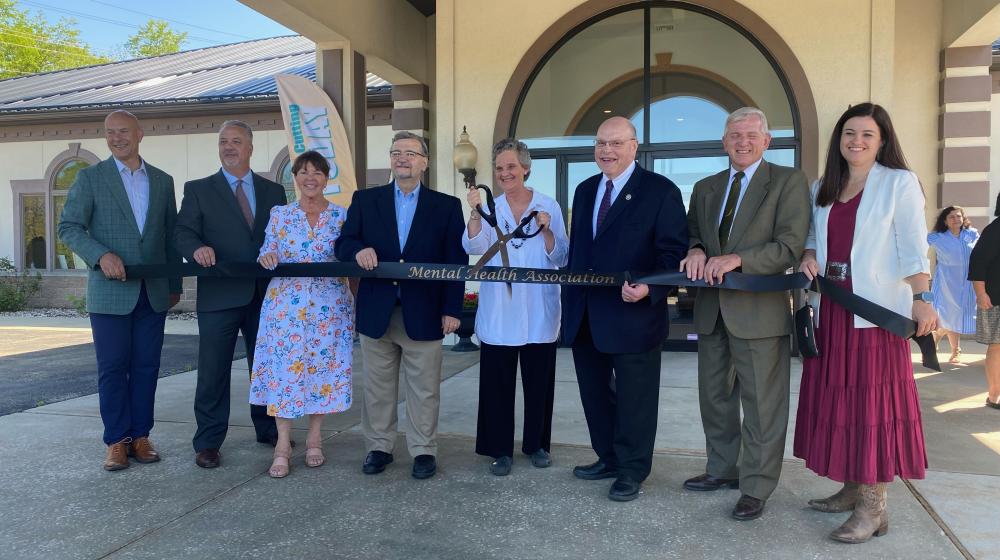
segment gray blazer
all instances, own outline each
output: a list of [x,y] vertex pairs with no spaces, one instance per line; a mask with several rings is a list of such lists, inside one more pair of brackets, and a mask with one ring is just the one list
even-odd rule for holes
[[[125,188],[112,157],[95,165],[80,171],[70,189],[58,226],[58,234],[61,240],[88,264],[87,311],[95,313],[125,315],[133,310],[138,300],[141,280],[129,280],[122,282],[109,280],[95,267],[106,252],[114,252],[126,265],[145,264],[180,263],[182,258],[174,249],[172,241],[177,211],[172,177],[145,162],[149,183],[149,206],[143,234],[139,232]],[[169,294],[180,294],[182,289],[180,278],[157,278],[146,280],[146,291],[152,308],[159,312],[169,308]]]
[[[732,253],[741,255],[743,273],[766,275],[782,274],[787,269],[797,264],[802,254],[811,220],[809,189],[805,175],[799,170],[762,161],[752,178],[737,210],[726,247],[720,246],[718,219],[727,187],[729,169],[696,182],[690,201],[688,219],[690,246],[701,245],[709,257]],[[790,331],[791,313],[787,292],[743,292],[700,287],[696,297],[694,316],[695,328],[699,334],[711,334],[720,311],[727,328],[738,338],[755,339],[788,335]]]

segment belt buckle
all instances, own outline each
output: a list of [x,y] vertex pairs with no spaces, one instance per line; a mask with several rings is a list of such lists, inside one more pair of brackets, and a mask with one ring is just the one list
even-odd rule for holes
[[831,280],[841,282],[845,281],[849,275],[849,271],[850,267],[849,263],[841,262],[827,262],[826,277]]

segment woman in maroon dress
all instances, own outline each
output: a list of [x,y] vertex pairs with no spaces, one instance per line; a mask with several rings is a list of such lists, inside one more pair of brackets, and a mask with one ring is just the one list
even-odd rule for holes
[[[850,518],[830,536],[837,541],[859,543],[887,533],[886,486],[897,476],[908,479],[923,479],[926,459],[920,412],[908,341],[852,314],[825,296],[815,296],[813,302],[819,320],[816,330],[821,356],[804,360],[793,452],[818,474],[844,484],[841,490],[829,498],[810,500],[809,506],[824,512],[854,511]],[[879,106],[866,103],[849,108],[840,118],[832,135],[824,176],[813,186],[813,220],[800,268],[810,278],[819,274],[864,298],[917,321],[919,334],[926,334],[938,326],[930,292],[923,191],[914,173],[908,170],[887,112]]]

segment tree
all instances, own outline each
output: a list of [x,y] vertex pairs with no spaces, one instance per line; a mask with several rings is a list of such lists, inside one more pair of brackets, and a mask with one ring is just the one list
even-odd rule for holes
[[178,32],[171,29],[166,21],[151,19],[134,34],[130,36],[124,45],[125,54],[132,58],[148,57],[178,52],[188,36],[187,32]]
[[16,7],[15,0],[0,0],[0,79],[15,77],[27,74],[52,71],[107,62],[111,59],[94,54],[86,43],[80,40],[75,20],[63,18],[53,24],[48,22],[40,12],[33,16],[26,10],[21,10]]

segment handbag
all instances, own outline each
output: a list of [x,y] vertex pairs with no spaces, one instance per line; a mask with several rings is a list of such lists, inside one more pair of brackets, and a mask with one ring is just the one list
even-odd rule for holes
[[810,304],[806,303],[794,314],[794,321],[798,350],[802,356],[812,358],[819,357],[821,354],[817,344],[814,323],[814,309]]

